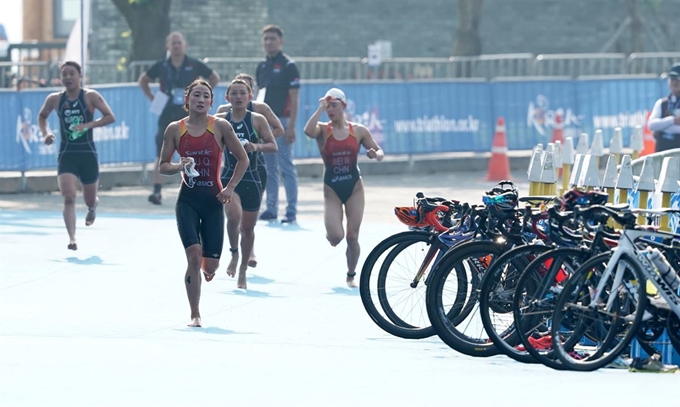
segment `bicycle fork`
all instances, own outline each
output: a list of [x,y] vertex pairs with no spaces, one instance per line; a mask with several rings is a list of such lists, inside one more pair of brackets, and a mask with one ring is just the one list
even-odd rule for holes
[[[439,239],[435,237],[419,269],[410,285],[411,288],[416,288],[418,285],[429,266],[431,262],[433,269],[440,260],[447,250],[442,250],[442,246],[448,249]],[[428,285],[429,281],[429,274],[425,281],[425,285]]]

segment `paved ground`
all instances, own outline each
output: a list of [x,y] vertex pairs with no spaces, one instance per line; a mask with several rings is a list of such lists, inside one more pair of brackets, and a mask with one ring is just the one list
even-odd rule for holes
[[[407,206],[412,204],[414,195],[420,191],[429,196],[440,196],[466,201],[481,203],[482,192],[489,189],[496,183],[484,181],[485,174],[478,172],[450,174],[445,173],[406,175],[376,175],[364,176],[366,195],[365,222],[396,222],[393,212],[393,206]],[[147,200],[151,187],[122,187],[101,191],[99,213],[118,213],[141,214],[174,215],[174,204],[178,188],[171,185],[163,188],[164,202],[161,206],[151,205]],[[62,202],[59,192],[46,193],[0,194],[0,209],[61,211]],[[323,207],[322,182],[320,178],[300,178],[299,189],[299,217],[301,221],[307,219],[322,219]],[[517,181],[521,191],[528,191],[528,184],[522,180]],[[79,193],[77,210],[83,211],[85,207]],[[285,200],[281,204],[280,216],[284,213]],[[285,198],[285,193],[281,187],[280,199]]]
[[[93,227],[82,228],[84,208],[79,202],[79,251],[66,251],[67,240],[61,217],[61,199],[57,194],[0,196],[0,406],[241,406],[432,406],[445,403],[517,406],[540,404],[573,406],[572,395],[596,404],[629,405],[665,405],[680,397],[680,375],[640,375],[617,370],[604,370],[587,374],[553,371],[538,365],[523,365],[501,356],[479,359],[457,354],[435,337],[412,342],[385,334],[366,315],[357,292],[345,286],[344,244],[332,249],[323,238],[320,179],[301,180],[299,225],[290,228],[262,222],[256,228],[259,265],[249,271],[248,290],[236,290],[236,282],[224,273],[224,264],[213,282],[203,285],[201,304],[204,328],[187,329],[188,307],[182,281],[186,262],[175,227],[170,188],[164,205],[158,208],[146,202],[147,188],[122,188],[103,192],[100,213]],[[481,172],[452,175],[366,177],[367,209],[361,236],[364,257],[381,239],[404,229],[392,216],[392,206],[409,205],[416,191],[478,202],[482,192],[494,184],[480,181]]]

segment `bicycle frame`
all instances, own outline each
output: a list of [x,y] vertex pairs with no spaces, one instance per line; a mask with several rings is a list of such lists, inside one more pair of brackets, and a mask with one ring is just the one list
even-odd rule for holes
[[[596,289],[593,300],[590,306],[595,307],[602,304],[603,300],[599,296],[604,290],[604,286],[607,280],[616,267],[613,286],[617,288],[621,286],[623,278],[624,268],[623,264],[619,264],[620,259],[625,255],[640,268],[647,280],[651,281],[676,315],[680,318],[680,296],[675,292],[672,289],[646,257],[636,246],[635,242],[638,238],[645,237],[658,237],[663,239],[676,236],[668,233],[645,230],[628,229],[623,231],[617,248],[613,249],[613,253]],[[606,307],[607,313],[611,310],[616,297],[616,289],[613,289],[607,301]]]

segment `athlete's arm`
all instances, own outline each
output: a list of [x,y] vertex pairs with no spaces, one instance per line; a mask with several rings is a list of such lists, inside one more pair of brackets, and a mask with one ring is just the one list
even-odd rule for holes
[[159,171],[161,175],[173,175],[178,173],[182,170],[183,166],[190,162],[189,157],[181,157],[180,163],[176,164],[172,164],[170,161],[176,149],[176,141],[179,131],[179,122],[171,122],[166,128],[163,143],[160,154]]
[[308,120],[304,128],[304,132],[308,137],[316,139],[320,134],[322,134],[325,123],[319,123],[319,120],[323,112],[326,111],[328,101],[324,97],[319,100],[319,106],[312,116]]
[[223,119],[215,118],[215,125],[219,130],[225,148],[229,150],[237,160],[237,163],[231,178],[223,190],[228,190],[229,197],[232,194],[236,186],[241,180],[247,169],[249,164],[249,160],[246,151],[236,135],[230,123]]
[[267,121],[263,115],[253,112],[252,114],[254,127],[260,137],[264,143],[248,143],[246,146],[246,151],[250,150],[270,153],[274,153],[278,151],[278,146]]
[[284,135],[285,131],[282,124],[278,118],[273,112],[270,107],[266,103],[258,102],[253,102],[253,107],[256,112],[263,115],[271,128],[274,137],[279,137]]
[[359,138],[360,143],[365,147],[366,151],[366,155],[371,159],[375,159],[378,161],[382,161],[384,157],[384,152],[373,138],[369,130],[364,126],[353,122],[353,125]]
[[102,113],[102,117],[96,120],[75,126],[75,130],[80,131],[97,127],[100,127],[115,122],[115,117],[110,107],[102,96],[96,90],[87,90],[85,95],[88,106],[92,106]]
[[47,119],[52,111],[57,108],[56,104],[58,103],[59,97],[59,93],[51,93],[45,100],[39,112],[38,117],[38,123],[39,129],[44,139],[45,144],[49,145],[53,142],[55,138],[52,132],[47,130]]

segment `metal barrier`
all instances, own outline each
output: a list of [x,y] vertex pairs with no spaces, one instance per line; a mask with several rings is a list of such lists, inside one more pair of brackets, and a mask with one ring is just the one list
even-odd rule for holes
[[628,73],[633,74],[656,74],[660,75],[668,71],[674,63],[680,62],[680,52],[655,52],[653,53],[632,53],[627,59]]
[[129,75],[131,71],[127,68],[113,61],[107,61],[91,60],[87,62],[86,71],[87,78],[86,83],[91,84],[122,83],[131,82]]
[[[369,66],[367,58],[353,57],[294,57],[302,78],[306,80],[403,80],[481,78],[489,80],[496,78],[561,77],[574,78],[587,76],[646,75],[660,75],[667,71],[673,63],[680,61],[680,53],[636,53],[629,55],[615,53],[571,54],[546,54],[536,55],[524,53],[441,58],[391,58],[382,60],[379,66]],[[88,61],[88,84],[136,82],[141,74],[157,61],[152,60],[132,61],[126,66],[116,61]],[[38,62],[0,63],[0,87],[10,87],[12,75],[44,79],[48,82],[59,75],[55,69],[58,59],[50,59],[54,62]],[[226,81],[241,71],[254,75],[258,63],[263,59],[259,57],[239,57],[233,58],[210,57],[202,59]],[[33,52],[44,52],[37,48]]]
[[49,84],[54,75],[52,66],[49,62],[36,61],[34,62],[23,62],[19,63],[7,62],[0,62],[0,88],[8,88],[15,87],[19,85],[23,88],[30,87],[39,87],[45,84]]
[[538,76],[564,76],[571,77],[605,75],[622,75],[627,73],[626,58],[626,54],[544,54],[536,56],[534,64],[534,74]]

